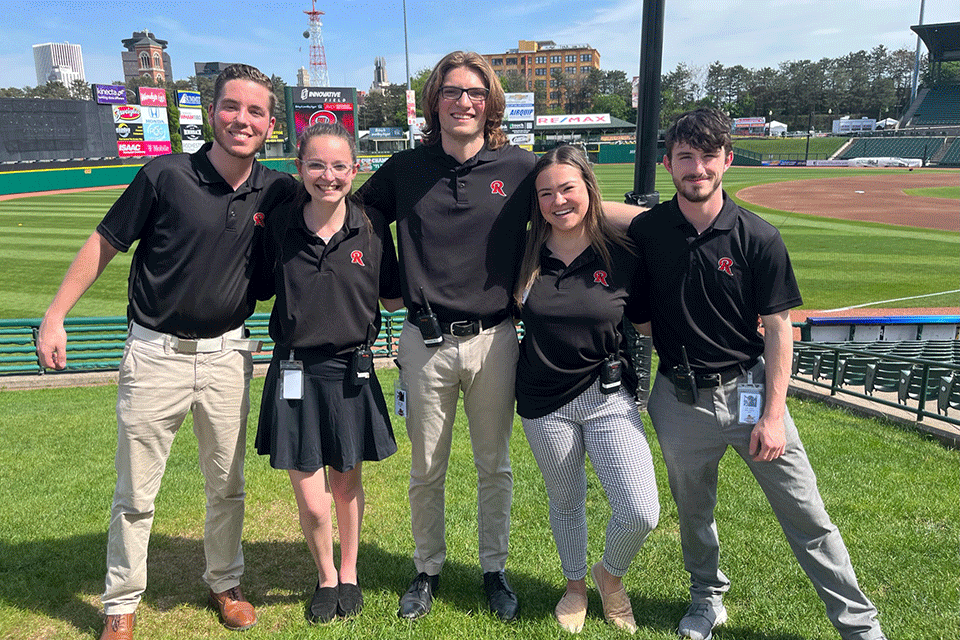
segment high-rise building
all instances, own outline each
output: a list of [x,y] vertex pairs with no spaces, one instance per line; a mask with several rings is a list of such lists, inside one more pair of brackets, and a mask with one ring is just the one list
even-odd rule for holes
[[145,30],[140,32],[133,32],[132,37],[121,41],[126,50],[121,53],[124,75],[124,81],[143,76],[149,77],[158,83],[173,79],[172,66],[169,55],[165,51],[168,41],[157,39],[152,32]]
[[532,92],[542,89],[545,93],[548,105],[552,107],[563,107],[565,98],[559,76],[569,81],[575,82],[586,77],[592,69],[600,69],[600,53],[588,44],[559,45],[552,41],[526,41],[520,40],[518,48],[495,54],[483,54],[499,77],[518,75],[525,92]]
[[74,80],[85,80],[81,48],[78,44],[65,43],[46,43],[33,45],[35,65],[38,86],[45,85],[51,81],[58,81],[68,88]]

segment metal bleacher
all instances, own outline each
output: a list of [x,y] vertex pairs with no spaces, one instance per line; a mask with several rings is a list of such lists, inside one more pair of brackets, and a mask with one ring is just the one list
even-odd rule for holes
[[931,87],[924,97],[921,103],[916,109],[909,125],[922,127],[929,126],[960,126],[960,85],[942,85],[944,86]]
[[847,159],[865,157],[885,157],[927,159],[943,146],[945,137],[938,137],[926,136],[924,137],[894,137],[858,138],[841,154],[840,159]]

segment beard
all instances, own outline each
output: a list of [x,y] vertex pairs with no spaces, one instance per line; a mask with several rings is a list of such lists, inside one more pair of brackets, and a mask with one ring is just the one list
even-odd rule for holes
[[713,177],[709,185],[701,186],[693,186],[684,182],[683,178],[679,179],[675,178],[673,180],[678,193],[686,200],[693,203],[701,203],[710,200],[720,187],[720,181]]
[[[259,142],[252,150],[242,149],[238,149],[233,146],[232,139],[225,129],[221,127],[214,126],[214,138],[218,145],[229,155],[239,159],[248,159],[254,157],[264,145],[266,136],[260,136]],[[256,135],[250,138],[255,139]]]

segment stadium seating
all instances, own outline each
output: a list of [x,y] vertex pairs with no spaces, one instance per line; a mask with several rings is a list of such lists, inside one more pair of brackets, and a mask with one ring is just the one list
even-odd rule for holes
[[938,162],[938,166],[960,166],[960,137],[956,137],[952,142],[945,153]]
[[916,109],[914,115],[911,119],[909,125],[922,127],[931,126],[960,126],[960,85],[949,85],[930,88],[920,105]]
[[858,138],[841,154],[840,159],[846,159],[868,157],[883,157],[928,159],[944,144],[944,137],[931,137],[926,137]]

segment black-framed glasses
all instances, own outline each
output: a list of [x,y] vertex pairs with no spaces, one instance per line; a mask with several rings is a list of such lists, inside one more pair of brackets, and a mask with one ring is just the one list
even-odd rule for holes
[[485,102],[489,94],[489,90],[482,87],[463,88],[454,86],[442,86],[440,89],[440,94],[443,99],[451,101],[458,101],[465,92],[471,101],[475,103]]

